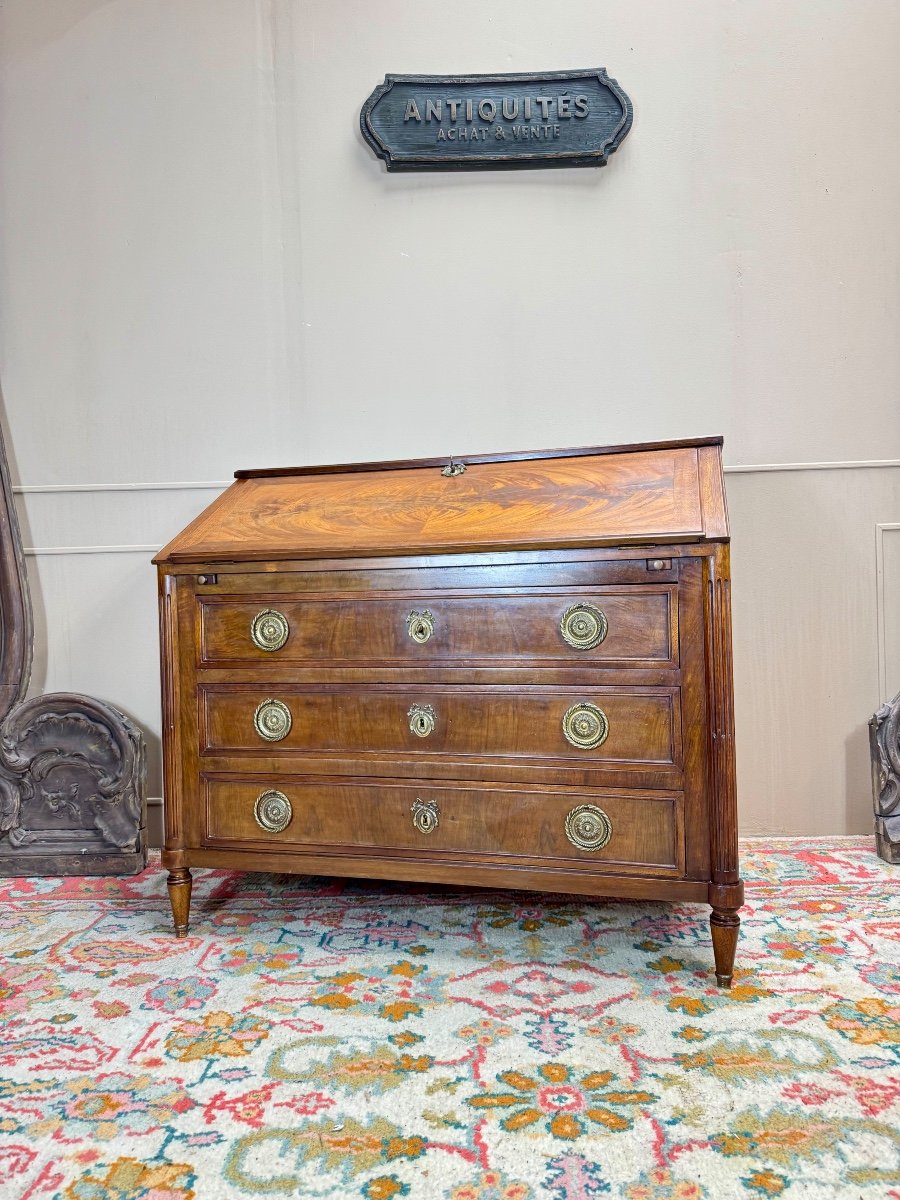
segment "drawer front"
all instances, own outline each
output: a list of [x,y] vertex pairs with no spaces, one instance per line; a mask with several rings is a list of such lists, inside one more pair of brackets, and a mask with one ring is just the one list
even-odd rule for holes
[[566,759],[585,763],[678,764],[681,760],[679,693],[677,688],[544,689],[536,687],[504,687],[393,685],[378,687],[211,684],[199,688],[201,748],[208,755],[250,750],[281,754],[296,752],[350,755],[372,753],[430,756],[494,756],[529,760]]
[[425,856],[461,856],[535,863],[577,866],[590,870],[645,870],[668,874],[683,873],[680,794],[615,791],[556,791],[480,786],[438,786],[400,781],[333,780],[255,776],[251,779],[210,776],[202,781],[205,798],[205,844],[215,846],[248,843],[287,850],[313,847],[339,853],[387,850]]
[[388,598],[333,597],[304,599],[274,596],[254,598],[219,596],[199,600],[199,660],[202,667],[227,662],[247,665],[376,662],[395,665],[470,665],[479,663],[577,665],[595,664],[636,668],[674,666],[677,643],[677,591],[673,586],[483,595],[412,594]]

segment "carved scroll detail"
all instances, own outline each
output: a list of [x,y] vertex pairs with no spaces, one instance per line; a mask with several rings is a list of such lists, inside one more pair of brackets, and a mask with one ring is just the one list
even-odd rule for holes
[[142,784],[144,769],[144,744],[139,730],[123,715],[104,703],[82,695],[59,693],[36,698],[14,708],[0,727],[0,769],[6,803],[0,828],[16,846],[34,843],[41,835],[30,827],[26,815],[31,809],[70,819],[78,846],[68,847],[77,853],[85,842],[84,831],[93,830],[101,835],[102,841],[118,849],[135,848],[136,835],[142,824]]
[[882,706],[869,721],[877,852],[888,863],[900,864],[900,693],[891,702]]

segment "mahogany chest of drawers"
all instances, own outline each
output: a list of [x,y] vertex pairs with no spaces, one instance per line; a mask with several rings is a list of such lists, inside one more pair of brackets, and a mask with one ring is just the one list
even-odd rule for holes
[[331,874],[709,903],[718,983],[730,984],[743,894],[738,868],[732,701],[728,535],[719,438],[665,444],[237,473],[236,482],[157,556],[160,588],[166,840],[164,856],[177,935],[187,933],[192,865]]

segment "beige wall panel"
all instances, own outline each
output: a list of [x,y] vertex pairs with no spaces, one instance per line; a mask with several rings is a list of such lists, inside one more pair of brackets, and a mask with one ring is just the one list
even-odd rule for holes
[[[733,544],[733,603],[739,802],[744,833],[861,833],[871,829],[871,797],[867,721],[880,703],[876,526],[885,514],[900,513],[900,468],[877,470],[800,471],[728,475],[727,485]],[[900,592],[895,592],[887,624],[896,640],[900,621]]]
[[143,547],[145,562],[179,530],[187,524],[220,494],[222,486],[215,485],[207,487],[107,490],[45,491],[16,494],[16,505],[24,546],[46,548],[114,546]]
[[[880,678],[879,696],[882,701],[888,701],[900,692],[900,520],[879,525],[877,532],[878,542],[877,546],[878,586],[877,602]],[[900,516],[897,505],[894,510],[894,516]]]
[[248,427],[260,452],[270,457],[278,443],[264,431],[279,426],[272,409],[288,402],[275,383],[286,330],[278,304],[278,237],[270,231],[281,201],[268,190],[270,107],[265,101],[266,65],[259,55],[257,6],[247,0],[11,0],[0,8],[0,133],[4,150],[0,186],[0,353],[3,392],[14,439],[20,482],[31,484],[228,478],[248,442]]
[[35,628],[35,655],[29,694],[62,691],[86,692],[115,706],[140,724],[148,743],[148,794],[157,798],[161,793],[160,724],[157,610],[155,572],[149,563],[149,555],[126,553],[30,555],[27,560]]
[[[900,170],[883,167],[897,132],[900,82],[891,47],[900,39],[900,7],[877,3],[630,4],[623,9],[584,0],[552,9],[507,3],[446,5],[410,0],[385,2],[363,38],[350,39],[330,0],[278,8],[290,12],[293,55],[280,60],[277,82],[300,107],[280,106],[284,173],[299,183],[300,236],[296,260],[286,260],[286,285],[298,315],[295,389],[320,401],[306,413],[310,456],[328,460],[348,446],[360,456],[627,440],[722,430],[735,463],[883,457],[886,430],[900,450],[898,297],[892,274],[899,250],[894,214],[900,207]],[[589,61],[604,62],[635,99],[635,129],[603,172],[389,176],[350,132],[360,97],[388,71],[512,70]],[[847,63],[868,88],[865,121],[848,98]]]
[[[900,79],[900,5],[874,0],[774,2],[634,0],[624,7],[582,0],[551,8],[533,1],[381,0],[376,7],[332,0],[10,0],[0,8],[0,363],[22,483],[222,479],[241,465],[624,441],[724,431],[732,463],[900,457],[898,294]],[[606,64],[635,99],[635,128],[607,169],[390,177],[359,138],[358,107],[386,71],[521,70]]]

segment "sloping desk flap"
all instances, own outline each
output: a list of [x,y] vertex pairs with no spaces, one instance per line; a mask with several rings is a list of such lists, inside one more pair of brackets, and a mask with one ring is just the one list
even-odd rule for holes
[[380,464],[245,473],[158,556],[157,562],[245,561],[546,548],[727,538],[719,438],[695,442],[604,450],[546,452],[546,456],[481,456],[465,460],[465,472],[449,476],[441,471],[447,462]]

